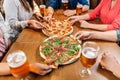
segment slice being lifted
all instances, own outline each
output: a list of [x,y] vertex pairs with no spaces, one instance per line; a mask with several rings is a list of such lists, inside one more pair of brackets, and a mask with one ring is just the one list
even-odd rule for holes
[[49,65],[53,65],[54,69],[55,68],[59,65],[64,65],[69,64],[77,60],[80,56],[81,50],[80,41],[77,40],[72,37],[73,36],[67,37],[69,36],[59,37],[53,36],[49,38],[48,38],[45,40],[44,41],[42,45],[41,44],[39,49],[40,51],[40,56],[45,59],[45,63]]

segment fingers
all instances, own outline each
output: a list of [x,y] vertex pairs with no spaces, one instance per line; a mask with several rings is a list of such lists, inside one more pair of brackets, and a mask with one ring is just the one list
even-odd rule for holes
[[75,36],[76,39],[80,39],[82,36],[82,31],[80,31],[76,33]]
[[73,17],[70,17],[66,20],[68,21],[76,18],[76,16],[71,16]]
[[40,71],[39,75],[46,75],[46,74],[51,72],[53,70],[51,69],[47,69],[49,70]]

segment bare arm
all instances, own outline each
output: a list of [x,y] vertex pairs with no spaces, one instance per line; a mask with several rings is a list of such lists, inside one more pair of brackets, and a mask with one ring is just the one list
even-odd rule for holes
[[54,13],[54,9],[53,8],[49,6],[47,10],[47,16],[49,19],[52,18],[52,17]]
[[101,32],[91,32],[91,35],[93,39],[97,39],[111,41],[117,41],[117,34],[115,30],[111,31]]
[[89,10],[89,6],[88,5],[84,5],[82,9],[82,12],[86,12],[85,11]]
[[[39,75],[44,75],[52,71],[52,66],[50,66],[38,63],[31,63],[30,66],[30,71],[35,73]],[[9,67],[10,66],[6,63],[0,63],[0,75],[7,75],[11,74]]]
[[107,25],[103,24],[90,24],[90,26],[88,26],[88,28],[97,30],[106,31],[107,29]]
[[6,75],[10,74],[10,70],[8,64],[6,63],[0,63],[0,75]]
[[96,31],[80,31],[75,34],[75,37],[78,39],[84,40],[91,39],[97,39],[102,40],[113,41],[117,41],[118,39],[116,31],[115,30],[113,31],[100,32]]
[[102,58],[100,64],[106,69],[112,72],[116,77],[120,78],[120,69],[119,71],[120,65],[113,54],[111,53],[105,52],[102,56]]

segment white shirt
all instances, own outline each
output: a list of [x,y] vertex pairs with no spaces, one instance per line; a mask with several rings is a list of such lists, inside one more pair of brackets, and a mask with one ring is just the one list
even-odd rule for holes
[[[30,12],[27,12],[22,5],[19,0],[4,0],[3,6],[5,13],[6,16],[5,17],[6,19],[9,23],[12,29],[14,29],[15,34],[19,33],[20,31],[21,30],[27,26],[28,25],[28,21],[32,16],[33,12],[30,6]],[[39,9],[36,5],[35,3],[35,9],[36,7],[35,12],[38,11],[39,13]]]

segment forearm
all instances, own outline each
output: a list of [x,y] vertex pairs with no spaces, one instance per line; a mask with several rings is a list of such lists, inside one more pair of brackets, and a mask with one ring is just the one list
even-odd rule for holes
[[120,64],[114,64],[115,67],[112,68],[111,71],[116,77],[120,78],[120,72],[119,67],[120,69]]
[[86,14],[79,16],[79,20],[89,20],[90,18],[89,14]]
[[86,12],[85,11],[89,10],[89,6],[88,5],[84,5],[82,9],[82,12]]
[[6,63],[0,63],[0,75],[6,75],[10,74],[10,70],[8,64]]
[[116,31],[107,31],[105,32],[91,32],[91,38],[93,39],[97,39],[109,41],[117,41],[117,35]]
[[48,17],[49,16],[53,16],[54,12],[54,9],[53,8],[49,6],[47,12]]
[[107,31],[107,25],[101,24],[89,24],[88,28],[98,30],[103,31]]

